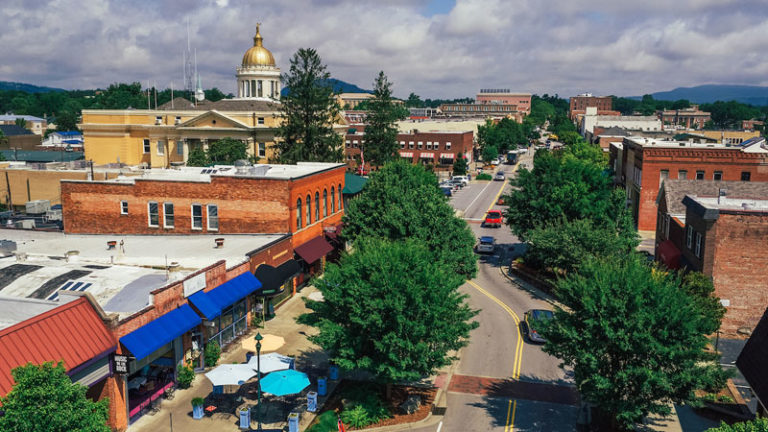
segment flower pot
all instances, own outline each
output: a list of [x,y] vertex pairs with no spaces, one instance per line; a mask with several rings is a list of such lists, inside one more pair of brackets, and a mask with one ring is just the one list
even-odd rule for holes
[[193,408],[193,419],[194,419],[198,420],[203,418],[204,412],[203,405],[194,405]]

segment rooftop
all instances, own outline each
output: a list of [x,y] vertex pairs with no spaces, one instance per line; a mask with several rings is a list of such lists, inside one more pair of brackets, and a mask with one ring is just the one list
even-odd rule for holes
[[624,139],[645,148],[689,148],[702,149],[711,148],[740,150],[746,152],[768,153],[768,149],[765,138],[755,138],[745,141],[740,144],[729,144],[705,142],[705,143],[689,141],[682,141],[667,139],[660,139],[644,137],[627,137]]
[[726,196],[729,202],[733,200],[739,201],[739,208],[741,208],[740,202],[744,200],[750,201],[754,199],[763,200],[768,198],[768,183],[762,182],[722,181],[689,180],[665,179],[659,197],[666,200],[666,207],[668,212],[673,215],[685,216],[686,207],[682,202],[685,195],[705,197],[711,197],[715,200],[721,190],[725,190]]
[[61,303],[52,301],[13,297],[7,296],[0,296],[0,329],[3,329],[48,311],[56,307],[61,305]]
[[44,119],[37,117],[29,115],[23,115],[8,114],[4,115],[0,115],[0,121],[14,121],[17,119],[23,119],[27,121],[44,121]]
[[[165,236],[117,235],[77,235],[52,232],[0,229],[0,239],[15,241],[17,245],[16,255],[0,259],[0,296],[45,300],[59,300],[59,290],[90,293],[105,311],[129,315],[150,304],[150,292],[181,279],[220,260],[225,260],[227,269],[246,261],[249,253],[285,237],[286,234]],[[224,247],[215,249],[214,238],[225,238]],[[118,246],[111,250],[107,249],[107,241],[118,241]],[[67,259],[68,251],[79,252]]]
[[764,212],[768,211],[768,195],[761,199],[741,198],[729,196],[715,197],[689,196],[692,199],[700,204],[704,207],[710,209],[744,211],[751,211]]
[[82,159],[84,158],[84,152],[80,151],[47,151],[25,150],[0,150],[1,153],[6,161],[14,161],[37,162],[45,163],[52,162],[69,162]]
[[[138,180],[163,181],[210,182],[212,177],[235,177],[259,179],[266,179],[289,180],[296,179],[341,167],[345,167],[345,164],[337,163],[309,162],[299,162],[295,165],[262,164],[238,166],[228,165],[218,165],[211,167],[180,167],[171,169],[157,168],[146,169],[138,175],[129,177],[121,176],[114,179],[99,181],[101,183],[110,183],[133,184]],[[76,182],[83,180],[62,180]]]

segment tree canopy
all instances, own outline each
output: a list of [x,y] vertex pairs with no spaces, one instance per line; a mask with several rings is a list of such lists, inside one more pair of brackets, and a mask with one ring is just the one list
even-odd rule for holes
[[373,173],[359,197],[351,201],[345,210],[343,236],[352,241],[362,238],[374,237],[391,240],[400,240],[411,238],[422,240],[433,251],[433,259],[444,261],[452,271],[465,277],[473,277],[477,269],[476,258],[472,250],[475,242],[474,236],[464,220],[456,217],[445,196],[439,188],[436,176],[422,167],[402,161],[395,161],[387,164],[378,171]]
[[86,397],[87,387],[72,382],[66,372],[62,363],[55,365],[49,362],[41,365],[29,364],[12,369],[12,375],[15,383],[11,391],[4,397],[0,398],[0,403],[5,414],[0,417],[0,430],[8,432],[25,432],[29,431],[46,432],[109,432],[110,430],[106,423],[108,419],[108,400],[103,399],[95,403]]
[[432,249],[415,238],[391,242],[387,240],[371,238],[357,240],[355,253],[343,256],[339,264],[331,264],[326,267],[324,277],[314,282],[323,295],[323,302],[307,300],[307,307],[313,311],[299,320],[319,328],[319,334],[309,338],[329,352],[332,360],[346,370],[367,370],[384,383],[421,379],[455,359],[447,354],[467,345],[470,330],[478,325],[470,319],[478,312],[470,309],[466,302],[467,296],[459,293],[458,288],[463,282],[463,277],[435,258]]
[[494,147],[497,151],[496,155],[505,153],[509,150],[516,149],[521,146],[527,146],[530,134],[532,133],[533,125],[529,123],[518,123],[508,118],[504,118],[495,123],[488,119],[485,124],[478,126],[478,143],[483,153],[487,147]]
[[701,389],[711,391],[724,385],[727,374],[719,367],[717,354],[705,351],[708,331],[719,326],[694,297],[681,291],[679,278],[675,275],[655,270],[633,254],[622,260],[588,261],[577,274],[570,274],[558,282],[556,292],[564,307],[555,307],[555,318],[544,326],[542,333],[547,340],[544,351],[562,360],[563,365],[573,367],[576,385],[583,399],[595,405],[599,413],[613,421],[613,429],[629,429],[648,414],[669,414],[669,402],[681,403],[695,400],[694,390]]
[[705,432],[768,432],[768,419],[764,418],[758,418],[751,421],[734,423],[732,426],[722,422],[719,427],[709,429]]
[[380,166],[399,157],[397,153],[398,145],[396,140],[398,131],[396,124],[398,117],[397,107],[392,99],[392,86],[384,72],[380,71],[374,82],[374,97],[368,101],[368,108],[363,149],[366,160],[373,166]]
[[467,161],[462,154],[458,154],[454,162],[453,167],[453,175],[467,175],[468,165]]
[[333,126],[339,115],[340,109],[333,86],[330,82],[330,74],[315,50],[311,48],[300,48],[291,58],[289,72],[282,75],[283,85],[290,89],[287,94],[282,96],[280,107],[282,122],[277,131],[277,158],[283,163],[293,164],[300,161],[340,162],[343,156],[343,137],[333,130]]
[[210,143],[207,152],[207,158],[214,164],[231,165],[238,160],[248,160],[247,149],[246,143],[237,139],[227,137],[222,139],[217,140]]

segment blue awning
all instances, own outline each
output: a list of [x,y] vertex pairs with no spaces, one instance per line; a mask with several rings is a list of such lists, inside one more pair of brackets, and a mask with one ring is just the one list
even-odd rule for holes
[[191,295],[188,299],[209,321],[221,315],[222,310],[242,299],[253,292],[262,288],[261,282],[250,272],[246,272],[215,288],[208,292],[200,291]]
[[201,318],[194,312],[190,306],[186,304],[166,314],[165,314],[128,334],[120,338],[120,342],[130,351],[137,360],[143,359],[159,348],[177,338],[202,322]]

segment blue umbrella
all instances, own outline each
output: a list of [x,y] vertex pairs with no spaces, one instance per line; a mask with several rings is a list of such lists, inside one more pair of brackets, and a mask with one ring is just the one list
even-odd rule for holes
[[299,393],[304,389],[310,385],[309,377],[304,373],[294,370],[283,370],[269,373],[266,377],[262,378],[260,383],[262,391],[277,396],[284,396]]

